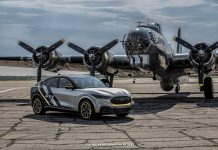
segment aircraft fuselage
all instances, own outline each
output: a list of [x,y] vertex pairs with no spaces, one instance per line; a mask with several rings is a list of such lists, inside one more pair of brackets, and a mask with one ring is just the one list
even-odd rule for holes
[[149,25],[142,26],[138,26],[133,30],[128,33],[127,37],[124,42],[124,46],[126,51],[127,56],[130,62],[131,67],[136,68],[142,71],[144,70],[144,71],[148,70],[152,72],[153,72],[153,74],[157,75],[161,81],[161,88],[166,91],[168,91],[172,90],[173,86],[173,84],[177,84],[178,80],[177,80],[179,76],[185,75],[184,71],[182,69],[179,74],[171,71],[170,67],[172,67],[171,64],[171,57],[175,52],[168,43],[166,39],[161,32],[160,25],[156,24],[151,24]]

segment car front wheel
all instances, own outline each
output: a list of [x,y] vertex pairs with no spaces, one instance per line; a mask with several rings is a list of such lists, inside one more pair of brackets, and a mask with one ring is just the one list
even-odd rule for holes
[[80,107],[79,111],[80,115],[83,119],[91,119],[94,115],[95,111],[94,113],[94,107],[92,103],[88,100],[83,100],[81,103],[79,109]]
[[40,115],[45,114],[46,111],[43,104],[41,99],[39,97],[35,97],[32,101],[32,105],[33,111],[36,115]]

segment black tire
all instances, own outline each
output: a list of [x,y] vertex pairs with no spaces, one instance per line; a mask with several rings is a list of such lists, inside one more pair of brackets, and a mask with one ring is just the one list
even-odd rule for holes
[[175,88],[175,93],[178,94],[179,94],[180,88],[181,87],[177,86]]
[[211,77],[206,77],[204,80],[204,93],[205,99],[213,99],[214,97],[213,92],[214,94],[214,91],[213,82]]
[[88,100],[84,100],[80,103],[79,108],[79,113],[81,118],[87,120],[93,118],[95,114],[94,106],[93,106],[92,102],[91,102]]
[[118,117],[125,117],[130,113],[120,113],[115,115]]
[[41,115],[45,114],[46,110],[44,107],[44,105],[40,97],[34,97],[32,101],[32,105],[33,111],[36,115]]

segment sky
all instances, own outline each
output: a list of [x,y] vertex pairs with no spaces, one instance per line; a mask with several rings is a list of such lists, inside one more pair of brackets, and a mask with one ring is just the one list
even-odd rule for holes
[[[149,22],[157,22],[161,24],[163,33],[166,37],[174,49],[176,47],[175,43],[172,39],[177,33],[178,27],[182,27],[182,37],[193,44],[202,41],[212,43],[218,40],[218,0],[30,0],[0,0],[0,56],[30,56],[30,53],[18,46],[17,41],[21,40],[29,44],[35,48],[41,45],[50,45],[62,38],[64,38],[66,42],[71,41],[86,49],[92,46],[101,46],[117,38],[122,40],[124,34],[135,28],[137,21],[143,21],[147,22],[149,17]],[[65,55],[79,55],[78,53],[69,48],[65,44],[58,49]],[[115,54],[125,54],[121,43],[120,43],[110,51]]]

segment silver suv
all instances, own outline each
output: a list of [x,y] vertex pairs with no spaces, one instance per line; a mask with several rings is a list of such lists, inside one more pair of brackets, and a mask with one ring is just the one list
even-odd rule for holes
[[43,114],[48,110],[55,110],[74,111],[79,112],[80,116],[84,119],[88,119],[92,118],[96,114],[115,114],[119,117],[124,117],[128,115],[132,108],[134,104],[131,95],[127,90],[118,88],[111,88],[107,86],[102,82],[98,79],[92,76],[86,75],[78,75],[74,76],[58,76],[50,77],[37,83],[36,85],[31,88],[31,103],[34,113],[38,115]]

